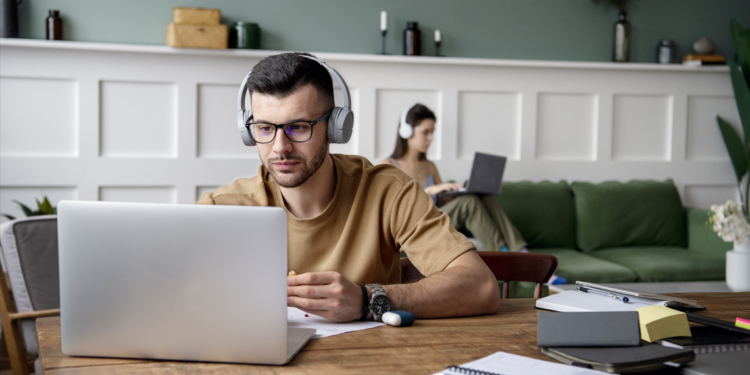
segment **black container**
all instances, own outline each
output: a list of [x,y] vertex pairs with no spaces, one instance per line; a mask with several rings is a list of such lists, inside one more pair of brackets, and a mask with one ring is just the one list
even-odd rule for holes
[[46,40],[62,40],[62,20],[59,16],[59,10],[49,10],[49,15],[46,20]]
[[2,5],[0,8],[0,37],[7,38],[18,38],[19,34],[18,23],[18,5],[20,5],[23,0],[2,0]]
[[407,27],[404,31],[404,55],[416,56],[421,55],[421,32],[418,28],[418,22],[411,21],[407,23]]
[[668,64],[675,63],[676,57],[676,49],[674,41],[670,40],[661,40],[657,47],[656,52],[656,62],[663,64]]

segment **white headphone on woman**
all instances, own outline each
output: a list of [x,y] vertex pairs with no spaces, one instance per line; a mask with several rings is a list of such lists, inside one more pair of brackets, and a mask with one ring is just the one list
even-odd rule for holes
[[407,108],[403,112],[400,122],[398,132],[400,137],[404,139],[408,139],[412,136],[414,131],[414,127],[410,125],[407,121],[407,116],[409,112],[416,104],[412,106]]

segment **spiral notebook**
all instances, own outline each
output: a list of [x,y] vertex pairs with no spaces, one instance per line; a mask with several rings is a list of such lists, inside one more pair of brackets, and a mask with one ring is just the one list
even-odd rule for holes
[[[676,337],[659,340],[656,342],[664,346],[682,349],[691,349],[697,354],[712,353],[745,350],[750,350],[750,335],[743,334],[732,332],[722,328],[706,326],[691,327],[692,337]],[[750,359],[750,352],[748,356]]]
[[534,374],[557,375],[584,375],[607,374],[604,372],[539,360],[531,358],[503,352],[497,352],[489,356],[458,366],[450,366],[444,370],[436,374],[449,375],[529,375]]

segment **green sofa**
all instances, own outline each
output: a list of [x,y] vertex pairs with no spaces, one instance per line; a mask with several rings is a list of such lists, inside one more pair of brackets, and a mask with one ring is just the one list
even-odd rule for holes
[[[600,283],[665,282],[724,280],[726,251],[732,249],[732,243],[723,242],[706,224],[707,210],[683,207],[678,191],[671,180],[661,181],[606,182],[597,184],[582,182],[504,182],[501,194],[495,196],[495,201],[499,203],[527,241],[529,252],[555,255],[559,264],[556,274],[573,284],[576,280]],[[530,296],[530,285],[514,287],[513,296]]]

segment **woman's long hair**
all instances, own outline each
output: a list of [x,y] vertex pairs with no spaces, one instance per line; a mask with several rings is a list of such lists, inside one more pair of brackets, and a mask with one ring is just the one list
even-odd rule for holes
[[[406,117],[408,125],[414,127],[420,124],[423,120],[428,119],[436,120],[434,113],[427,107],[421,104],[417,103],[409,110]],[[398,132],[398,129],[401,125],[399,119],[399,125],[397,128],[397,136],[395,148],[390,157],[394,159],[398,159],[407,153],[408,149],[408,140],[401,137]],[[419,153],[418,160],[426,160],[426,153]]]

